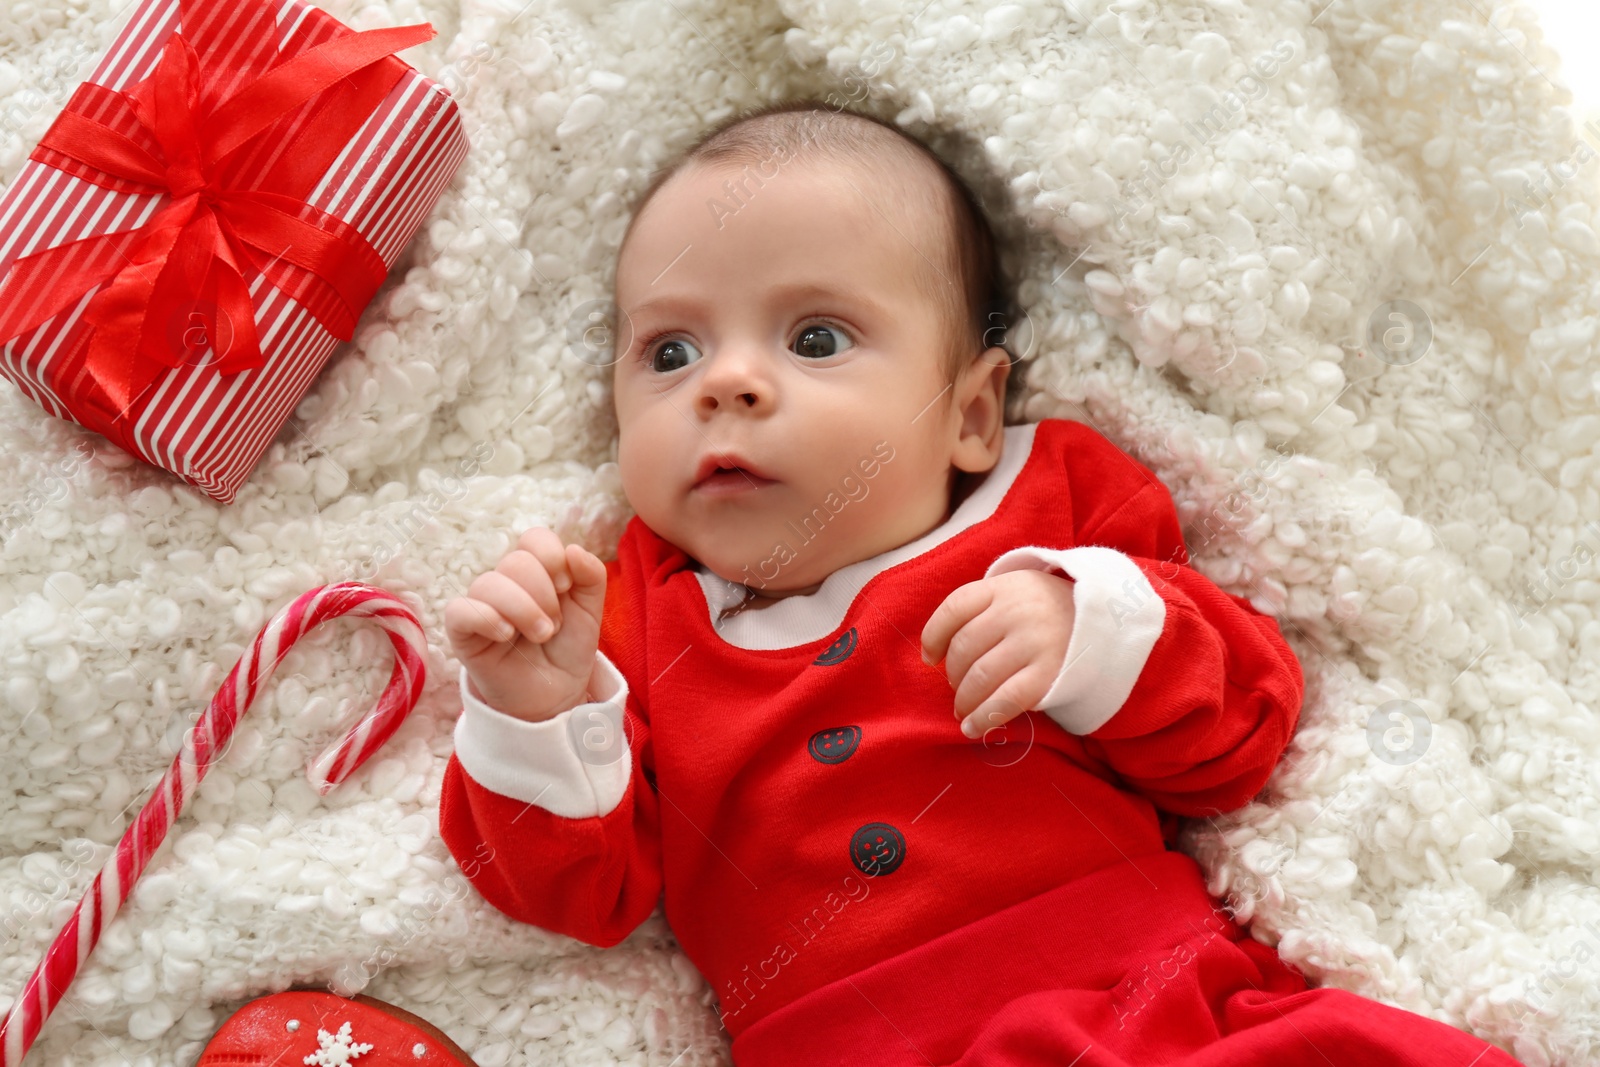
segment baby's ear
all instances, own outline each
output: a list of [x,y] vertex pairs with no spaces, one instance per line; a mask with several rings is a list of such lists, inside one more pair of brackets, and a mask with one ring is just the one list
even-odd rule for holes
[[1012,361],[1009,352],[997,346],[992,346],[977,354],[963,371],[956,388],[956,400],[961,410],[960,426],[952,455],[952,463],[964,471],[985,472],[992,468],[1000,458],[1003,439],[1006,383]]

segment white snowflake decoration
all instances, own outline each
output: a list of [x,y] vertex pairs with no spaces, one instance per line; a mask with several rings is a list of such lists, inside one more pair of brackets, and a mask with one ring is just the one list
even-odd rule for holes
[[319,1027],[318,1034],[319,1050],[305,1057],[303,1062],[310,1067],[341,1067],[374,1047],[371,1043],[355,1044],[351,1037],[351,1023],[347,1021],[342,1024],[337,1034],[331,1034]]

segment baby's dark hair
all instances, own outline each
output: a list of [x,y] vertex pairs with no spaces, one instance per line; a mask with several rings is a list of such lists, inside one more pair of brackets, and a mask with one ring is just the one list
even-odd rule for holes
[[[941,362],[946,382],[952,384],[975,356],[988,347],[1002,345],[1016,316],[1011,282],[1004,270],[993,228],[968,183],[928,146],[879,118],[809,97],[760,106],[726,118],[659,169],[633,204],[623,244],[645,206],[665,182],[688,164],[743,164],[757,186],[777,175],[761,173],[764,165],[781,166],[800,158],[817,157],[862,165],[891,182],[899,178],[887,164],[898,153],[903,162],[929,161],[936,167],[945,195],[937,213],[944,223],[940,246],[943,262],[936,264],[923,255],[922,283],[933,291],[946,321],[951,342]],[[924,195],[921,186],[900,185],[906,196]],[[1008,396],[1017,384],[1014,371],[1008,380]]]

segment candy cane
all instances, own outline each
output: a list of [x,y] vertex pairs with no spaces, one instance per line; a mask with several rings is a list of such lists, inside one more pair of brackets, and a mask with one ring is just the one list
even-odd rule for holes
[[308,763],[306,773],[320,794],[326,795],[387,741],[416,703],[424,683],[426,640],[417,618],[405,603],[387,591],[357,582],[341,582],[309,590],[277,614],[256,637],[250,649],[237,662],[196,726],[187,732],[182,747],[151,797],[117,846],[116,853],[100,871],[0,1025],[0,1067],[18,1067],[42,1027],[124,901],[212,762],[225,750],[238,722],[278,663],[305,633],[324,621],[346,615],[372,618],[387,631],[396,656],[389,682],[375,706],[342,739]]

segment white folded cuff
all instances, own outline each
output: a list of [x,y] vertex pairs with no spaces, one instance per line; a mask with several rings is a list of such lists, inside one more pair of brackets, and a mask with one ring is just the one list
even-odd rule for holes
[[597,663],[589,683],[589,700],[540,723],[522,720],[495,709],[471,694],[465,666],[459,678],[463,709],[454,729],[454,750],[464,770],[476,782],[496,793],[531,804],[566,818],[603,816],[616,808],[625,793],[631,775],[631,753],[623,727],[628,682],[603,652],[596,651]]
[[1026,546],[1006,551],[989,566],[984,577],[1026,568],[1060,571],[1073,580],[1075,620],[1062,668],[1035,710],[1044,712],[1070,733],[1087,735],[1109,721],[1127,700],[1164,626],[1165,605],[1134,561],[1124,553],[1102,546],[1082,546],[1066,550]]

